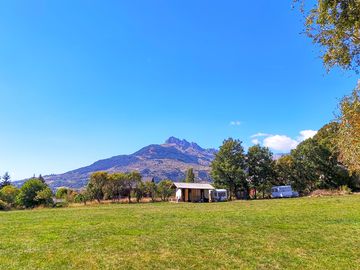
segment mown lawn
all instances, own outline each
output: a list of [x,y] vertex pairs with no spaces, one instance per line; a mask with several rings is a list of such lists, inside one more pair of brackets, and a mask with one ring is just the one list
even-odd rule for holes
[[7,269],[360,269],[360,195],[338,197],[288,199],[256,201],[239,201],[224,203],[200,204],[151,203],[145,204],[119,204],[59,209],[43,209],[27,211],[0,212],[0,269]]

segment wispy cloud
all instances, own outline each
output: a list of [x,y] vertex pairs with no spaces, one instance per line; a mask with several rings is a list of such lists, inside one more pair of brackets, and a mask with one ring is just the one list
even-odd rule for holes
[[231,121],[230,124],[232,126],[237,126],[241,125],[241,121],[235,120],[237,121]]
[[260,133],[257,133],[251,136],[251,138],[263,137],[267,137],[272,135],[273,134],[264,133],[258,132]]
[[[299,136],[296,137],[296,139],[290,137],[286,135],[274,135],[266,133],[257,133],[251,136],[253,145],[254,144],[261,144],[275,151],[288,152],[293,149],[296,148],[299,143],[309,138],[311,138],[318,132],[314,130],[303,130],[299,132]],[[258,139],[262,137],[264,137],[262,140]]]

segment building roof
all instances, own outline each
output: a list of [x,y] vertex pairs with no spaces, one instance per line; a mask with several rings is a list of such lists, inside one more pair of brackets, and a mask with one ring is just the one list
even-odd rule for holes
[[205,189],[210,190],[215,189],[212,185],[205,183],[190,183],[178,182],[174,182],[173,185],[177,188],[185,189],[183,188],[192,189]]

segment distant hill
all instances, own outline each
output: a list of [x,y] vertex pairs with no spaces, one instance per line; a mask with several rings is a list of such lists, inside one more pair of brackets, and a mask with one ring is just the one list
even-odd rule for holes
[[[212,181],[209,175],[210,171],[210,165],[216,151],[215,149],[204,149],[197,144],[193,143],[173,137],[171,137],[163,144],[159,145],[155,144],[147,146],[130,155],[121,155],[97,161],[91,165],[61,174],[43,176],[52,189],[64,186],[74,188],[82,188],[87,184],[89,177],[92,173],[97,171],[118,172],[139,171],[145,180],[154,178],[156,182],[162,179],[170,179],[174,181],[180,181],[185,178],[185,171],[189,168],[193,168],[196,178],[200,181]],[[19,181],[15,183],[20,186],[23,181]]]
[[280,159],[280,158],[289,154],[290,153],[274,153],[273,155],[273,159],[276,160]]

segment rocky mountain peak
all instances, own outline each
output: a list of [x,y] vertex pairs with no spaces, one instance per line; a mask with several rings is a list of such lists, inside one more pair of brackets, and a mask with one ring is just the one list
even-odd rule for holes
[[184,150],[191,147],[192,148],[200,151],[205,149],[202,148],[197,144],[193,142],[191,142],[191,143],[184,139],[180,139],[172,136],[173,137],[168,138],[165,142],[165,144],[169,144],[174,145]]

